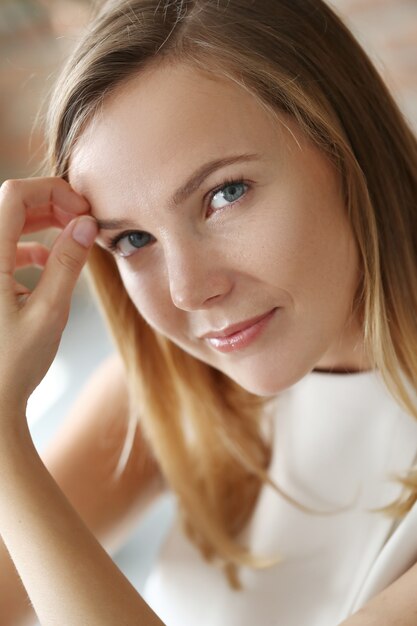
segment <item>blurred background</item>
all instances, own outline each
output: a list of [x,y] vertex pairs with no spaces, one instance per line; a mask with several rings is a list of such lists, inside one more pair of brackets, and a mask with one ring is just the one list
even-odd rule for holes
[[[60,67],[88,22],[92,3],[87,0],[0,0],[0,183],[7,179],[37,175],[43,155],[42,118],[48,95]],[[87,282],[81,279],[74,295],[70,318],[56,358],[45,379],[31,397],[28,409],[28,419],[35,444],[40,452],[58,429],[73,399],[96,365],[113,350],[105,325],[89,293]],[[417,130],[417,0],[334,0],[330,3],[343,18],[368,52],[393,93],[410,124]],[[173,500],[168,496],[161,499],[143,519],[128,543],[112,557],[140,592],[162,539],[171,523],[173,512]],[[32,269],[19,272],[19,280],[30,286],[36,282],[40,271]]]

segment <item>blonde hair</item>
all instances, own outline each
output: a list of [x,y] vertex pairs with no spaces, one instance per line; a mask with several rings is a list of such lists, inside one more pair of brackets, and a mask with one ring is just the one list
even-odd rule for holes
[[[353,306],[363,321],[365,341],[373,368],[379,369],[389,390],[409,413],[417,418],[417,408],[411,395],[417,387],[417,141],[371,62],[336,14],[320,0],[122,0],[106,3],[76,49],[57,86],[50,110],[48,132],[49,162],[54,174],[67,177],[70,158],[78,138],[107,98],[118,87],[154,63],[182,61],[200,70],[230,79],[254,95],[269,112],[290,114],[340,172],[347,210],[360,253],[362,274]],[[271,563],[255,558],[236,538],[251,516],[261,487],[265,482],[300,507],[267,476],[272,451],[261,427],[265,401],[244,390],[222,373],[192,357],[148,326],[130,301],[111,255],[95,246],[88,261],[95,288],[128,373],[133,408],[168,483],[177,495],[188,535],[208,560],[217,557],[235,588],[239,587],[235,565],[262,567]],[[417,499],[417,467],[400,479],[407,492],[383,511],[402,516]]]

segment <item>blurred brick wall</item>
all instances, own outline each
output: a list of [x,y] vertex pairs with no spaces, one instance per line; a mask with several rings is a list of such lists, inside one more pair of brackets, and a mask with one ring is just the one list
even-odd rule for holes
[[38,168],[42,157],[42,137],[40,127],[36,122],[41,106],[53,84],[56,72],[88,16],[88,2],[61,0],[0,0],[0,181],[11,177],[15,178],[34,174]]
[[417,132],[417,0],[327,0],[329,4],[339,13],[368,53],[394,95],[409,122]]
[[[36,117],[41,102],[51,87],[60,62],[68,52],[89,15],[89,0],[0,0],[0,181],[10,177],[19,177],[32,174],[37,170],[42,154],[42,138],[38,126],[33,130]],[[417,0],[328,0],[330,4],[340,13],[367,50],[396,97],[405,114],[417,130]]]
[[[47,94],[51,89],[60,65],[65,59],[83,25],[87,22],[89,13],[89,2],[80,0],[0,0],[0,183],[8,178],[16,178],[38,175],[43,155],[43,145],[42,128],[39,122],[39,113],[43,102],[47,103]],[[37,268],[27,268],[16,271],[17,280],[32,290],[39,279],[41,271]],[[44,231],[36,234],[22,236],[23,240],[39,240],[50,247],[53,240],[53,231]],[[86,289],[84,281],[79,281],[76,292],[77,296]]]

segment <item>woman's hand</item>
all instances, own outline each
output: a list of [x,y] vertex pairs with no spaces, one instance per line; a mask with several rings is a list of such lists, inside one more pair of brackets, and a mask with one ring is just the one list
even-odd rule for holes
[[[0,432],[8,416],[24,414],[28,398],[47,372],[57,351],[63,330],[68,319],[71,298],[74,287],[97,233],[97,226],[94,218],[86,216],[91,209],[86,199],[75,193],[67,182],[60,178],[51,177],[6,181],[0,188],[0,418]],[[50,251],[39,243],[18,243],[22,234],[38,231],[50,227],[63,228]],[[44,268],[38,284],[31,294],[28,289],[16,282],[14,276],[15,270],[28,265],[37,265]]]
[[[40,622],[45,626],[72,626],[83,623],[92,626],[113,626],[120,623],[129,626],[163,626],[86,526],[47,471],[32,442],[25,418],[25,408],[28,397],[47,371],[54,357],[68,317],[71,294],[97,232],[96,220],[84,215],[90,211],[87,201],[75,193],[66,182],[57,178],[8,181],[0,191],[0,534],[24,585]],[[55,225],[63,229],[50,251],[38,244],[18,244],[20,235]],[[39,283],[31,294],[14,280],[14,269],[34,263],[44,267]]]

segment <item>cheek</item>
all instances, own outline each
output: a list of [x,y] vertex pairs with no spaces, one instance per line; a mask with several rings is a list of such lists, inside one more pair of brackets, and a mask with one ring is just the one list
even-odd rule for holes
[[330,329],[345,323],[350,313],[358,280],[358,255],[354,238],[349,226],[345,221],[328,214],[328,221],[318,222],[312,229],[302,248],[302,256],[297,271],[297,284],[300,288],[300,297],[304,304],[303,308],[319,322],[319,320]]
[[300,282],[308,282],[307,275],[319,261],[319,255],[323,252],[322,239],[319,234],[314,232],[315,223],[301,198],[283,198],[278,201],[263,207],[259,213],[261,214],[256,224],[250,224],[246,226],[247,242],[240,241],[242,250],[246,250],[246,266],[256,275],[263,278],[266,282],[292,292]]
[[165,326],[169,316],[167,309],[168,305],[165,291],[161,280],[149,272],[143,272],[136,271],[126,263],[121,262],[119,266],[119,272],[126,290],[135,307],[145,320],[154,328],[159,329]]
[[[307,191],[303,189],[282,198],[275,204],[266,206],[263,210],[264,219],[260,221],[262,231],[257,234],[258,247],[248,246],[252,251],[249,267],[271,285],[275,285],[289,294],[297,309],[307,310],[311,312],[336,308],[345,310],[350,302],[358,280],[358,255],[354,238],[346,218],[343,204],[337,193],[320,194],[312,188]],[[253,235],[257,229],[249,229]]]

